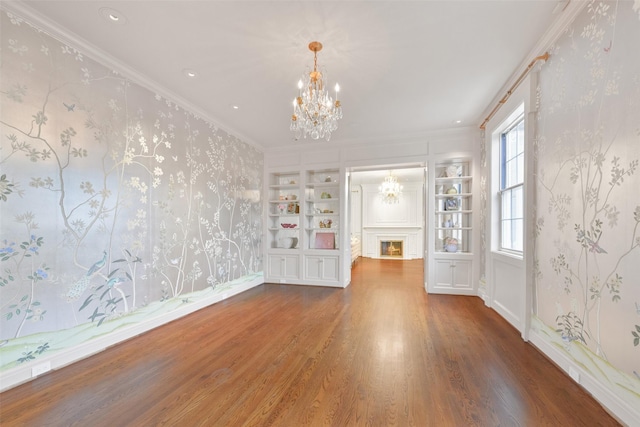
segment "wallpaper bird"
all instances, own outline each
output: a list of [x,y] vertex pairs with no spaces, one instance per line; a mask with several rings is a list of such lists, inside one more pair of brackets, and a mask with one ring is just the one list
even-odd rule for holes
[[105,266],[107,258],[107,252],[103,250],[103,258],[92,265],[87,272],[86,276],[91,276],[97,272],[102,268]]
[[91,281],[91,277],[104,267],[106,264],[107,256],[107,252],[103,250],[103,257],[92,265],[88,270],[86,274],[79,279],[72,285],[70,286],[65,295],[66,300],[70,302],[78,299],[82,295],[89,285]]

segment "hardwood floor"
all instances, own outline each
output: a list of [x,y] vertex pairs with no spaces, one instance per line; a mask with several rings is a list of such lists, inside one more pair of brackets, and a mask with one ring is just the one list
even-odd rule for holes
[[340,289],[267,284],[200,311],[0,395],[0,421],[3,426],[23,425],[136,426],[268,426],[330,425],[335,426],[571,426],[619,425],[584,391],[529,344],[523,342],[515,330],[477,298],[425,294],[422,283],[422,261],[359,260],[354,270],[351,287]]

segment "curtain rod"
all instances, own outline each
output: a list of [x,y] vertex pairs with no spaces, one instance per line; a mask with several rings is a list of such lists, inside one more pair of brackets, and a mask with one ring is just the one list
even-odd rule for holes
[[537,61],[542,60],[546,62],[549,58],[549,53],[545,52],[544,54],[536,57],[532,60],[520,76],[511,87],[486,118],[480,126],[480,129],[485,130],[486,125],[488,122],[495,114],[502,105],[505,104],[508,99],[512,94],[514,90],[518,87],[536,63]]

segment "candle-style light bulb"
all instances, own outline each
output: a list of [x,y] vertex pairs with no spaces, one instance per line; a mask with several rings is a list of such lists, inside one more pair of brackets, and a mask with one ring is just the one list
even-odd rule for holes
[[338,83],[337,82],[335,86],[336,98],[336,102],[338,99],[338,92],[340,91],[340,87]]

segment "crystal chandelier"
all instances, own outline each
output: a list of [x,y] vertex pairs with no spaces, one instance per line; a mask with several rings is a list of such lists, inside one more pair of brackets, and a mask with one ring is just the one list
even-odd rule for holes
[[402,193],[403,186],[399,184],[396,177],[392,175],[391,170],[388,175],[379,187],[379,191],[382,198],[383,203],[390,204],[395,204],[399,203],[401,193]]
[[323,79],[323,74],[317,67],[317,54],[322,48],[322,43],[315,41],[309,44],[309,48],[314,54],[314,64],[313,71],[306,73],[298,83],[298,95],[293,101],[293,112],[290,129],[294,134],[295,140],[309,136],[315,140],[323,138],[329,141],[333,131],[337,129],[337,121],[343,117],[341,104],[338,99],[339,85],[335,84],[335,102],[325,87]]

